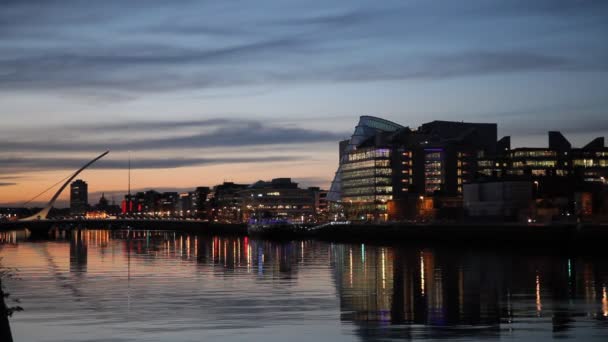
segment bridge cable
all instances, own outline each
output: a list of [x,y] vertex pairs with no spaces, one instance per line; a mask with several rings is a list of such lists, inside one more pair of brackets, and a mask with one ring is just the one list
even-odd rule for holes
[[50,190],[55,187],[59,184],[63,182],[69,178],[71,176],[68,176],[64,178],[51,186],[45,190],[29,200],[23,203],[22,206],[24,206],[37,198],[41,196]]

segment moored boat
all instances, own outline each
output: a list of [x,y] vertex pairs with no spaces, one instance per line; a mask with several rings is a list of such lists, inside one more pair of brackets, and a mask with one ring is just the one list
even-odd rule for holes
[[283,237],[298,235],[305,235],[308,231],[309,226],[301,223],[296,223],[283,219],[253,219],[248,222],[247,230],[250,235],[259,235]]

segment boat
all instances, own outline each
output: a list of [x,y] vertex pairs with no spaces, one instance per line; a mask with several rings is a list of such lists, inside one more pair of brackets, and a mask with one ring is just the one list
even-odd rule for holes
[[248,234],[253,235],[259,235],[281,237],[289,237],[302,235],[306,235],[309,231],[309,225],[299,223],[295,223],[285,219],[276,218],[278,219],[253,219],[249,220],[247,228]]

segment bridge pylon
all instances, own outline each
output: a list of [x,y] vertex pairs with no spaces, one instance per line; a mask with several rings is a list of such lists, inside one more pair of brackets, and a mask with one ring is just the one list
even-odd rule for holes
[[54,195],[46,206],[42,210],[37,213],[33,215],[19,220],[23,222],[41,220],[46,220],[49,213],[57,199],[70,182],[80,173],[98,160],[102,158],[107,155],[110,151],[108,150],[103,153],[87,163],[73,174],[59,189]]

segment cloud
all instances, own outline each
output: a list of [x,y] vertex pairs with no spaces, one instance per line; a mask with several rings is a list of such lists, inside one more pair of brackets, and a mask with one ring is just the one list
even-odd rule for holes
[[100,132],[107,131],[136,131],[140,132],[145,131],[150,131],[155,132],[160,129],[165,130],[176,129],[190,127],[212,127],[232,125],[237,124],[241,124],[245,122],[256,122],[252,120],[239,120],[220,118],[210,118],[212,119],[193,120],[157,121],[128,121],[117,123],[101,123],[82,125],[77,125],[69,126],[68,129],[73,130],[96,131]]
[[[321,46],[317,48],[300,38],[287,38],[250,43],[202,51],[169,46],[149,49],[134,47],[135,51],[119,47],[104,54],[86,53],[44,53],[38,56],[20,57],[0,60],[0,89],[8,90],[21,89],[45,90],[54,89],[69,89],[76,91],[97,90],[127,99],[133,99],[127,94],[188,90],[201,90],[218,88],[267,85],[272,84],[330,82],[364,82],[384,80],[439,79],[492,74],[535,71],[558,71],[569,72],[592,71],[608,71],[608,53],[596,56],[578,57],[525,50],[471,50],[454,53],[443,52],[411,54],[395,60],[388,59],[379,64],[373,59],[363,62],[345,60],[339,64],[326,65],[315,59],[304,62],[303,57],[315,55],[314,49],[330,60],[329,52],[323,54]],[[279,55],[284,59],[272,66],[263,61],[275,60]],[[308,63],[308,68],[295,68],[295,64]]]
[[311,26],[315,28],[342,28],[371,23],[372,21],[380,19],[384,16],[391,13],[391,9],[358,9],[354,10],[343,11],[336,13],[326,13],[318,15],[310,15],[274,21],[270,24],[285,26],[296,26],[300,25],[307,26]]
[[4,186],[8,186],[17,185],[17,183],[10,183],[4,182],[0,182],[0,187]]
[[[321,130],[279,126],[252,120],[209,119],[198,121],[188,121],[140,122],[129,126],[134,131],[159,133],[160,129],[165,135],[172,129],[183,127],[210,126],[214,129],[195,134],[143,139],[139,140],[91,142],[92,136],[87,134],[87,140],[54,141],[32,140],[20,142],[16,141],[0,141],[5,151],[14,151],[21,152],[26,151],[49,152],[76,151],[98,151],[108,149],[114,151],[159,150],[203,148],[234,147],[315,143],[322,142],[334,142],[338,141],[349,134],[344,132],[335,133]],[[103,132],[104,130],[123,129],[120,125],[109,124],[101,126],[94,125],[84,126],[83,130]]]
[[[592,42],[584,55],[572,53],[571,38],[543,46],[544,39],[534,27],[584,21],[577,15],[598,16],[608,9],[607,1],[540,0],[539,1],[474,1],[450,4],[419,3],[411,4],[396,3],[362,4],[339,2],[322,10],[307,8],[300,10],[271,1],[263,4],[265,11],[254,11],[247,3],[221,4],[189,2],[175,6],[161,2],[133,2],[128,5],[118,1],[90,2],[83,1],[49,2],[40,1],[8,2],[0,15],[0,37],[9,42],[0,47],[0,90],[68,91],[127,99],[144,93],[307,82],[364,82],[381,80],[440,79],[510,72],[543,71],[607,71],[608,54],[599,42],[597,32],[584,25],[575,25],[573,36],[584,35],[585,39],[576,42]],[[509,32],[527,29],[534,38],[533,44],[515,46],[506,43],[509,37],[503,35],[505,28],[499,25],[509,26]],[[508,20],[487,25],[487,17],[524,18],[537,15],[535,20],[526,19],[528,24],[515,26]],[[482,32],[480,44],[473,44],[465,37]],[[456,45],[460,52],[445,52],[443,46]],[[24,31],[32,34],[31,42],[23,43]],[[555,41],[554,33],[544,33],[551,43]],[[139,13],[135,20],[127,15],[130,11]],[[160,18],[156,15],[161,8],[167,15]],[[608,28],[604,23],[600,29],[604,34]],[[230,12],[232,20],[222,20]],[[121,40],[108,39],[120,34]]]
[[419,58],[413,58],[397,65],[350,65],[325,71],[324,76],[337,81],[373,81],[386,80],[445,79],[449,78],[529,71],[608,71],[608,62],[601,60],[589,62],[584,62],[565,57],[522,51],[465,51],[467,52],[426,55]]
[[[488,120],[488,118],[499,121],[499,129],[519,135],[526,134],[545,134],[549,130],[560,130],[569,134],[584,133],[603,133],[608,134],[608,121],[605,120],[608,103],[602,99],[601,101],[580,103],[576,104],[572,103],[562,103],[556,102],[541,106],[529,107],[515,110],[503,111],[498,111],[491,113],[474,114],[469,117],[474,120]],[[527,122],[525,126],[520,125],[523,122]]]
[[[157,158],[153,159],[145,158],[139,158],[132,160],[131,165],[132,169],[164,169],[206,165],[229,164],[252,163],[279,162],[288,162],[302,159],[288,156],[270,156],[266,157],[236,157],[214,158]],[[32,171],[45,170],[76,169],[80,168],[88,160],[69,158],[44,158],[10,157],[0,157],[0,164],[4,167],[0,169],[0,173],[7,172]],[[92,166],[91,169],[128,169],[128,161],[124,160],[102,159]]]

